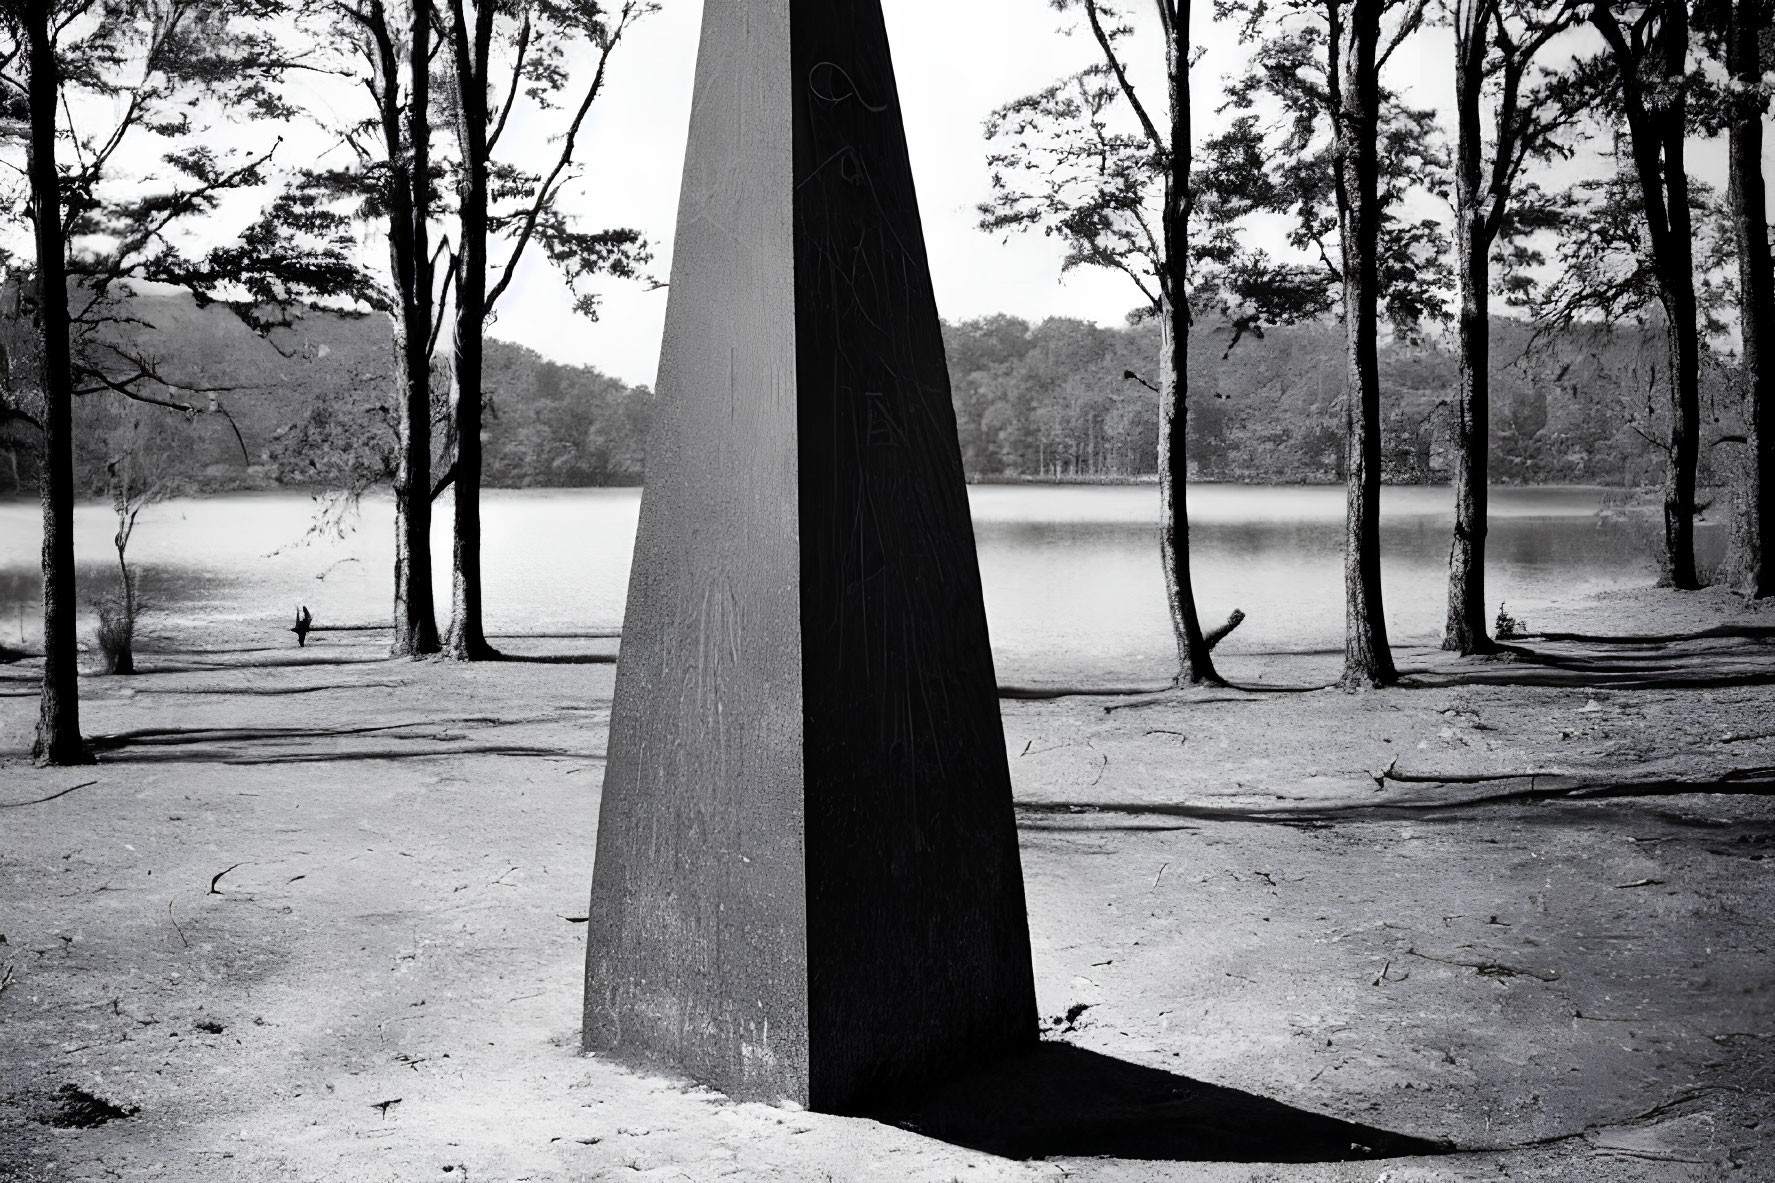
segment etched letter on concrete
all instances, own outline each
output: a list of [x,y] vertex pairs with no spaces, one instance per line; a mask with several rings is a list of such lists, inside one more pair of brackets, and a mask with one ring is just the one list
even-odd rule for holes
[[633,1063],[668,1065],[738,1097],[792,1099],[833,1111],[1035,1041],[1036,1021],[1025,909],[1003,738],[945,361],[879,0],[706,0],[648,468],[617,680],[588,930],[584,1046]]

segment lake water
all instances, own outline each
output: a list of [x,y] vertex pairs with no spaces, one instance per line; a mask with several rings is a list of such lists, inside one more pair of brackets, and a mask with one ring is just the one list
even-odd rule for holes
[[[1004,682],[1072,679],[1165,680],[1174,662],[1157,554],[1157,486],[984,485],[970,489],[998,673]],[[129,552],[153,611],[143,625],[189,637],[194,623],[213,635],[282,644],[297,605],[307,604],[321,624],[374,624],[387,619],[392,583],[391,501],[368,498],[345,538],[305,539],[317,504],[306,494],[282,492],[178,500],[151,506],[141,515]],[[1229,654],[1341,648],[1343,492],[1341,488],[1198,485],[1189,489],[1195,574],[1202,616],[1211,624],[1242,607],[1248,619],[1223,645]],[[484,499],[487,628],[493,634],[576,633],[620,628],[639,499],[636,489],[488,491]],[[1591,487],[1493,490],[1488,617],[1500,600],[1531,624],[1538,607],[1608,588],[1648,584],[1655,576],[1649,525],[1606,511],[1607,491]],[[1394,642],[1432,642],[1442,625],[1452,494],[1444,487],[1397,487],[1382,494],[1385,597]],[[37,644],[39,517],[34,501],[0,502],[0,640]],[[75,521],[84,599],[116,587],[112,514],[103,504],[82,504]],[[448,616],[448,498],[439,501],[437,544],[440,617]],[[1719,529],[1702,529],[1703,551],[1719,549]]]

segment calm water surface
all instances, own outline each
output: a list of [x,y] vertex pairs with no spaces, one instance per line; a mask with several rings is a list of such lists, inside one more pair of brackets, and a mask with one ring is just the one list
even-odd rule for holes
[[[1157,557],[1157,487],[1008,485],[970,488],[997,668],[1003,680],[1166,678],[1174,661]],[[279,644],[298,603],[310,606],[320,624],[386,621],[392,585],[391,501],[367,500],[346,538],[305,539],[316,505],[305,493],[227,495],[162,503],[143,511],[129,551],[156,614],[144,621],[149,628],[205,622],[217,635]],[[1204,618],[1214,623],[1241,607],[1248,620],[1224,645],[1228,652],[1298,651],[1341,647],[1342,488],[1203,485],[1189,489],[1197,595]],[[599,631],[620,628],[639,499],[636,489],[488,491],[484,498],[487,627],[494,634]],[[1493,490],[1488,616],[1500,600],[1532,624],[1537,608],[1598,590],[1649,583],[1655,575],[1648,526],[1604,511],[1606,491],[1591,487]],[[1383,493],[1383,544],[1388,625],[1396,642],[1428,642],[1440,634],[1453,494],[1445,487],[1401,487]],[[0,503],[0,639],[37,643],[39,513],[33,501]],[[83,504],[76,513],[77,552],[88,597],[116,586],[111,513],[103,504]],[[440,500],[435,554],[448,560],[447,506]],[[440,616],[448,615],[448,571],[439,562]],[[1718,548],[1717,530],[1703,527],[1704,550]]]

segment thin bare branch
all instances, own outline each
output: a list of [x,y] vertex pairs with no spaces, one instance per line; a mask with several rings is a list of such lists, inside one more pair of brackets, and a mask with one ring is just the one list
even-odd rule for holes
[[1113,44],[1100,19],[1098,0],[1082,0],[1093,34],[1104,55],[1106,63],[1112,71],[1123,94],[1139,121],[1158,159],[1168,162],[1170,153],[1167,141],[1160,134],[1154,122],[1139,99]]

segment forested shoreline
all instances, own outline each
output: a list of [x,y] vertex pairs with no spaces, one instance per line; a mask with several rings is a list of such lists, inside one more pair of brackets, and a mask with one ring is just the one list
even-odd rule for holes
[[[171,485],[191,494],[292,487],[367,490],[392,481],[396,435],[386,398],[393,355],[387,317],[311,312],[261,340],[219,310],[199,310],[185,296],[139,296],[144,325],[138,329],[192,389],[206,389],[227,415],[164,416],[152,441]],[[970,480],[1148,480],[1157,473],[1158,397],[1144,386],[1158,348],[1155,326],[1107,327],[1065,317],[1036,322],[1000,315],[944,325],[964,467]],[[1497,318],[1493,375],[1496,410],[1491,426],[1494,483],[1646,486],[1659,481],[1663,463],[1657,387],[1663,343],[1655,328],[1573,331],[1535,342],[1522,321]],[[1329,321],[1269,330],[1227,349],[1228,330],[1205,324],[1191,350],[1190,475],[1200,480],[1315,484],[1342,481],[1342,327]],[[486,360],[485,485],[504,488],[633,485],[643,480],[652,393],[587,367],[552,362],[526,347],[489,339]],[[1380,352],[1385,386],[1384,480],[1398,485],[1448,481],[1454,437],[1450,402],[1459,360],[1452,341],[1388,342]],[[105,462],[135,418],[120,400],[88,397],[76,402],[77,480],[84,496],[105,493]],[[1701,483],[1723,483],[1742,426],[1733,358],[1715,357],[1702,376],[1708,433]],[[0,496],[34,494],[36,477],[29,435],[16,427],[0,452]],[[447,420],[448,379],[439,368],[433,406],[440,425]]]

